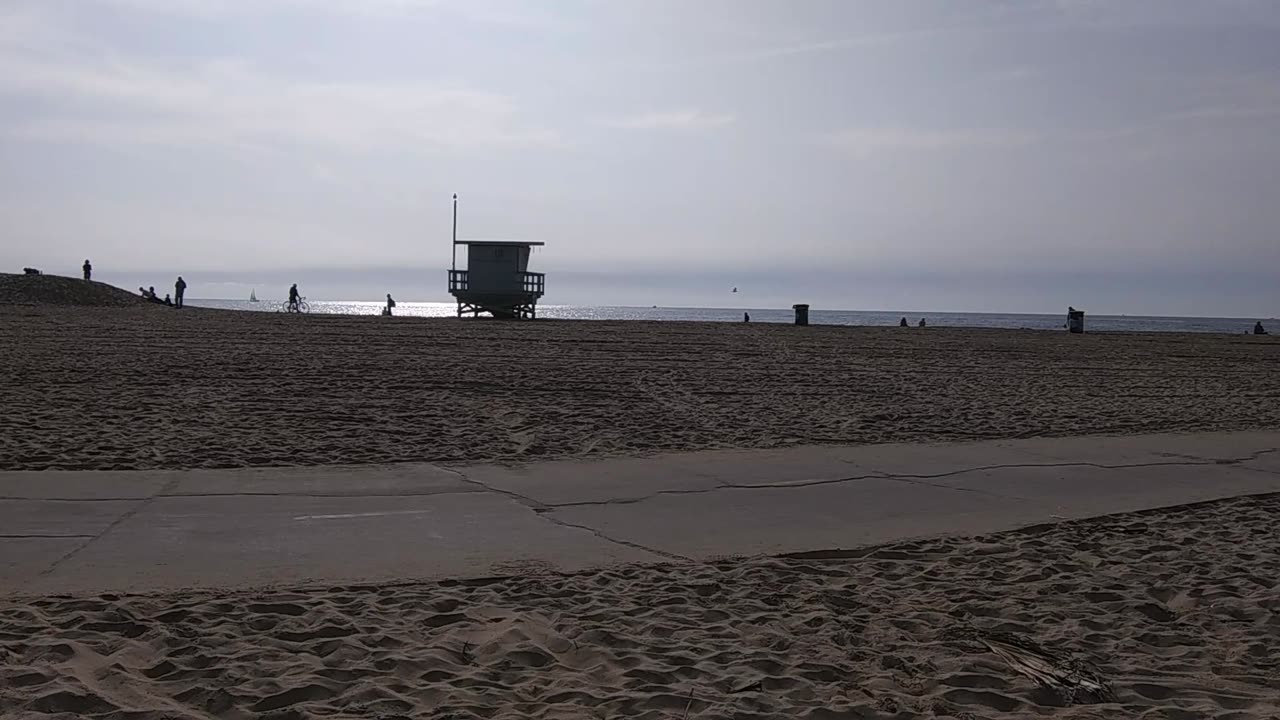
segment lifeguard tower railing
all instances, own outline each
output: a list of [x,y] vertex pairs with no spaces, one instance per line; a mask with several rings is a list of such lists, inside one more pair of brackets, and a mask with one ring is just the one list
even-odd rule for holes
[[[544,294],[545,286],[545,273],[515,272],[516,279],[521,287],[521,293],[540,297]],[[449,270],[449,293],[470,292],[469,279],[469,274],[467,270]]]

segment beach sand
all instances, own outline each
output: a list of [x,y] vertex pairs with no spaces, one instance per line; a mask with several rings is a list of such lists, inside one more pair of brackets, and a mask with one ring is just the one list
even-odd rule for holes
[[1083,335],[1034,331],[621,322],[469,322],[407,318],[304,316],[153,307],[97,308],[0,305],[0,469],[165,469],[431,461],[440,462],[514,461],[704,449],[1184,431],[1237,430],[1280,427],[1280,344],[1274,337],[1151,334]]
[[[544,575],[392,586],[0,601],[0,713],[6,717],[205,718],[684,718],[1275,718],[1280,712],[1280,660],[1275,643],[1280,624],[1280,561],[1273,530],[1280,497],[1246,498],[1034,528],[983,537],[919,541],[823,558],[782,558],[661,567],[626,566],[578,575]],[[1062,686],[1039,684],[1019,667],[1061,676]]]
[[[662,566],[621,566],[572,576],[533,571],[520,577],[376,586],[0,599],[0,717],[211,718],[294,720],[325,717],[438,718],[1236,718],[1280,718],[1280,562],[1274,528],[1280,497],[1237,499],[971,538],[936,539],[854,551]],[[503,323],[368,317],[308,317],[196,310],[0,305],[0,469],[163,469],[368,463],[514,461],[716,448],[1273,428],[1280,424],[1280,345],[1272,337],[1084,334],[1015,331],[597,322]]]

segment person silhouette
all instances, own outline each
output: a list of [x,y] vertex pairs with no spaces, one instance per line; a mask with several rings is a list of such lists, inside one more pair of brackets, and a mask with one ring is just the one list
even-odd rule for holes
[[85,259],[82,267],[83,273],[83,279],[86,281],[90,281],[91,279],[92,266],[89,259]]
[[1260,321],[1256,321],[1253,332],[1254,335],[1264,335],[1268,334]]
[[900,327],[909,327],[908,322],[906,318],[902,317],[899,324]]
[[175,290],[174,299],[176,308],[183,308],[183,303],[184,293],[187,286],[183,278],[179,276],[175,284]]

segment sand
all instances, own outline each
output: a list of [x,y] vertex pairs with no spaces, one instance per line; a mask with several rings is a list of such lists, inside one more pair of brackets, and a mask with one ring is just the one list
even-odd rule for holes
[[[937,539],[852,551],[660,566],[621,566],[589,573],[377,586],[0,599],[0,717],[301,719],[326,717],[499,718],[1257,718],[1280,718],[1280,560],[1274,528],[1280,496],[1237,499],[972,538]],[[509,323],[263,314],[157,308],[85,308],[0,304],[0,470],[197,468],[361,463],[515,461],[715,448],[1269,428],[1280,425],[1280,341],[1245,336],[1107,335],[1007,331],[658,323]]]
[[514,461],[704,449],[1182,431],[1243,430],[1280,426],[1280,339],[1272,337],[1152,334],[1107,335],[977,329],[798,327],[773,325],[612,322],[477,322],[376,317],[296,316],[143,306],[131,309],[0,305],[0,469],[164,469],[434,461],[445,462]]
[[97,281],[86,281],[79,277],[69,277],[53,275],[22,275],[0,272],[0,306],[11,304],[110,307],[135,307],[143,305],[147,302],[137,294]]
[[824,557],[762,559],[661,567],[627,566],[579,575],[545,575],[376,587],[296,588],[257,592],[0,600],[0,716],[126,718],[316,718],[320,717],[507,718],[724,718],[1273,718],[1280,714],[1280,586],[1274,527],[1280,496],[1239,499],[1035,528],[983,537],[919,541]]

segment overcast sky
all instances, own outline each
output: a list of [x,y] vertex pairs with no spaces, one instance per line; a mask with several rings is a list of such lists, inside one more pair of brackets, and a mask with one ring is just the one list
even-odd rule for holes
[[776,306],[805,301],[829,307],[1056,312],[1069,303],[1103,312],[1271,316],[1280,312],[1280,7],[1274,0],[883,0],[519,0],[0,0],[0,267],[9,272],[27,264],[70,275],[90,256],[101,276],[129,287],[197,278],[188,295],[239,297],[247,284],[301,277],[314,297],[446,298],[451,193],[460,193],[460,236],[546,241],[532,268],[548,272],[548,302]]

